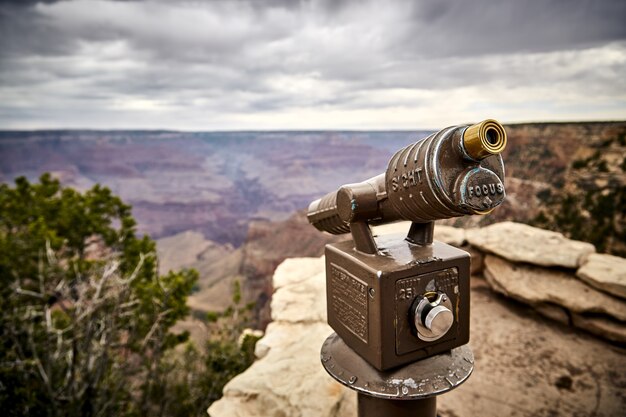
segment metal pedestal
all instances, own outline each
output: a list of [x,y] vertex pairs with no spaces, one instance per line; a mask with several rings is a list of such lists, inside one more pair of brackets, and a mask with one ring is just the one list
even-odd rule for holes
[[449,352],[415,362],[399,368],[381,372],[373,367],[345,344],[334,332],[325,341],[321,350],[321,360],[325,369],[334,379],[358,393],[358,417],[436,417],[436,396],[451,391],[467,380],[473,370],[474,357],[470,347],[466,345],[453,349]]

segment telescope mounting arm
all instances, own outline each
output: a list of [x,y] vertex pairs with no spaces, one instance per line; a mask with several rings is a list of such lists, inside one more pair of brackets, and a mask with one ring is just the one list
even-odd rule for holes
[[[383,219],[381,215],[384,211],[381,206],[387,199],[387,194],[383,186],[383,175],[364,182],[344,185],[337,191],[336,202],[337,212],[340,218],[350,226],[350,231],[355,245],[355,249],[365,254],[377,254],[377,246],[371,231],[369,224]],[[433,238],[434,222],[418,223],[413,221],[406,239],[410,242],[421,245],[432,244]]]

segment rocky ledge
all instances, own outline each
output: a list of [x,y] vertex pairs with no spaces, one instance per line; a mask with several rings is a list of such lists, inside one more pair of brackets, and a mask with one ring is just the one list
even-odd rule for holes
[[468,242],[473,246],[482,251],[495,254],[514,262],[523,262],[543,266],[559,266],[569,268],[576,268],[582,264],[588,255],[595,252],[594,246],[589,243],[571,240],[566,238],[560,233],[540,229],[523,224],[511,222],[503,222],[479,229],[469,229],[466,234]]
[[[626,406],[626,353],[619,345],[626,343],[626,300],[618,296],[624,292],[624,259],[595,254],[583,242],[575,242],[538,229],[523,227],[525,237],[535,243],[525,252],[521,240],[509,235],[519,225],[505,224],[467,231],[439,226],[435,237],[472,251],[475,273],[471,285],[471,343],[476,359],[474,375],[460,388],[437,399],[441,417],[518,415],[523,416],[591,415],[598,417],[621,415]],[[271,304],[273,321],[256,347],[257,362],[226,385],[223,398],[211,406],[208,413],[213,417],[302,417],[313,416],[352,417],[356,415],[356,398],[354,394],[331,379],[320,365],[319,350],[324,340],[332,331],[326,324],[323,258],[286,259],[274,274],[275,291]],[[406,225],[393,225],[375,230],[379,234],[406,229]],[[579,255],[561,255],[558,248],[581,248]],[[591,334],[614,341],[606,343]]]
[[319,350],[324,340],[333,331],[326,323],[326,315],[324,261],[320,258],[294,258],[285,260],[274,272],[274,294],[271,301],[272,321],[268,326],[264,337],[257,342],[255,354],[259,359],[247,370],[230,381],[224,389],[224,397],[209,408],[210,417],[248,417],[252,416],[285,417],[355,416],[356,396],[346,390],[326,374],[319,362]]
[[511,222],[503,222],[479,229],[466,230],[466,242],[474,252],[479,251],[482,256],[483,275],[493,290],[508,297],[529,305],[541,314],[558,321],[581,329],[613,342],[626,345],[626,260],[615,256],[595,253],[595,248],[589,243],[567,239],[562,234]]

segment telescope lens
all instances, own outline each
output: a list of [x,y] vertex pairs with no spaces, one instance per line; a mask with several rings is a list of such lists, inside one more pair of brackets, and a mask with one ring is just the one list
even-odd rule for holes
[[488,129],[486,133],[486,138],[488,142],[492,145],[496,145],[498,141],[498,133],[494,130],[496,129]]
[[463,134],[463,146],[468,155],[475,160],[480,160],[492,155],[500,154],[506,146],[506,132],[501,124],[494,120],[489,119],[479,123],[468,127]]

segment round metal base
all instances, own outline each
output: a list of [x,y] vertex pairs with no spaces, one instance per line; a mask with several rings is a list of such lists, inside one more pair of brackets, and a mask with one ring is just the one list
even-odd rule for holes
[[421,360],[405,366],[387,371],[380,371],[373,367],[360,356],[347,346],[337,334],[333,333],[325,341],[321,350],[321,360],[324,367],[329,374],[340,383],[356,391],[360,394],[383,399],[404,400],[419,400],[439,395],[452,390],[462,384],[470,375],[473,370],[474,358],[470,347],[466,345],[453,349],[449,352]]

